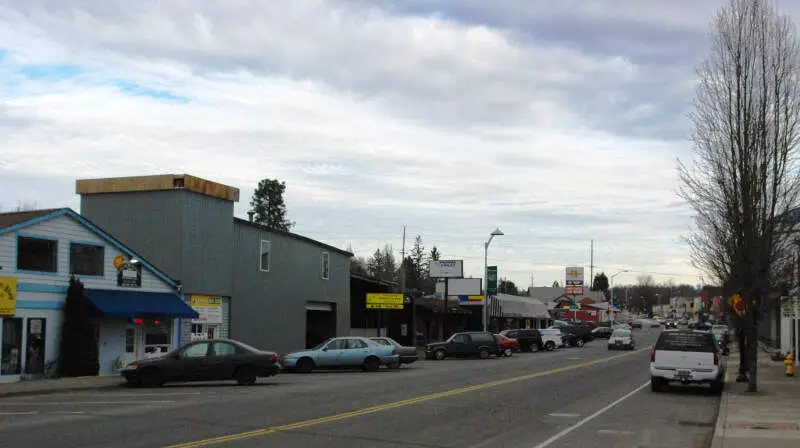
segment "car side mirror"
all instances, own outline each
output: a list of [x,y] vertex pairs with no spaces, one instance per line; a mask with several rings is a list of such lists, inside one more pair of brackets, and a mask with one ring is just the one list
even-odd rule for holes
[[321,350],[327,352],[328,351],[328,347],[326,347]]

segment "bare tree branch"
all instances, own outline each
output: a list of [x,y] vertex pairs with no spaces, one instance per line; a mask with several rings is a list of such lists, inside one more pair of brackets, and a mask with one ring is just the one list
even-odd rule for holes
[[[800,200],[800,184],[798,177],[797,143],[800,136],[800,85],[798,81],[799,50],[795,27],[788,17],[779,15],[768,0],[730,0],[729,5],[721,10],[714,20],[711,52],[697,71],[698,81],[693,111],[689,116],[693,130],[694,155],[691,165],[678,162],[681,185],[679,193],[695,211],[695,229],[688,238],[693,264],[722,284],[727,293],[740,292],[745,298],[748,312],[741,325],[754,336],[758,312],[766,292],[774,283],[777,265],[784,261],[791,223],[786,218]],[[751,361],[751,391],[756,389],[756,365]],[[755,347],[748,348],[752,360]]]

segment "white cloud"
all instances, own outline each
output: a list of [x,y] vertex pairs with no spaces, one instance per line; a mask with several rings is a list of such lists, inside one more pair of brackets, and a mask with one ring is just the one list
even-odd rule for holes
[[[566,44],[522,36],[518,30],[446,15],[424,16],[393,12],[384,3],[300,1],[276,4],[254,1],[143,1],[133,8],[121,1],[86,0],[69,2],[0,0],[0,75],[0,203],[5,209],[25,200],[36,200],[40,206],[78,205],[69,179],[183,171],[243,188],[242,215],[253,186],[264,176],[287,181],[289,207],[298,232],[344,247],[349,241],[361,256],[388,242],[399,250],[401,226],[408,224],[410,236],[420,232],[429,246],[437,243],[445,256],[464,257],[468,274],[481,276],[484,238],[498,224],[508,234],[492,243],[490,257],[510,278],[526,286],[532,272],[538,285],[561,281],[563,265],[588,264],[589,239],[596,239],[595,263],[605,269],[623,268],[672,274],[677,281],[695,282],[697,277],[678,238],[689,223],[688,213],[676,197],[675,157],[688,151],[688,143],[676,132],[691,98],[692,61],[658,67],[642,64],[623,50],[610,54]],[[585,8],[582,14],[600,22],[599,9]],[[663,99],[649,86],[662,82]],[[47,73],[30,76],[32,65]],[[668,17],[662,23],[668,27],[678,23]],[[657,42],[672,51],[671,42]]]

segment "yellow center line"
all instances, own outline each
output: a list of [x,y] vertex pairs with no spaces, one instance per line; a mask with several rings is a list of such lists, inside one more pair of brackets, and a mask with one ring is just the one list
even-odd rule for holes
[[166,446],[165,448],[198,448],[264,436],[271,434],[306,428],[313,426],[329,423],[427,402],[440,399],[501,386],[591,366],[636,354],[651,348],[647,347],[634,351],[600,359],[520,376],[503,379],[431,394],[424,395],[408,399],[313,419],[304,420],[284,425],[269,427],[243,432]]

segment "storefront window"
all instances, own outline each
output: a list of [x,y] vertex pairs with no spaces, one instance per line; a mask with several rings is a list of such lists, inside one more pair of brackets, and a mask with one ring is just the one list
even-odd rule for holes
[[22,326],[22,318],[3,318],[2,335],[2,350],[0,354],[0,375],[19,375],[21,371]]
[[145,356],[149,357],[154,356],[160,356],[169,352],[170,346],[170,336],[167,328],[161,325],[145,328],[145,347],[144,345],[145,352]]
[[46,319],[42,318],[30,318],[27,320],[28,332],[26,351],[25,372],[29,374],[43,374],[45,365],[46,325]]

